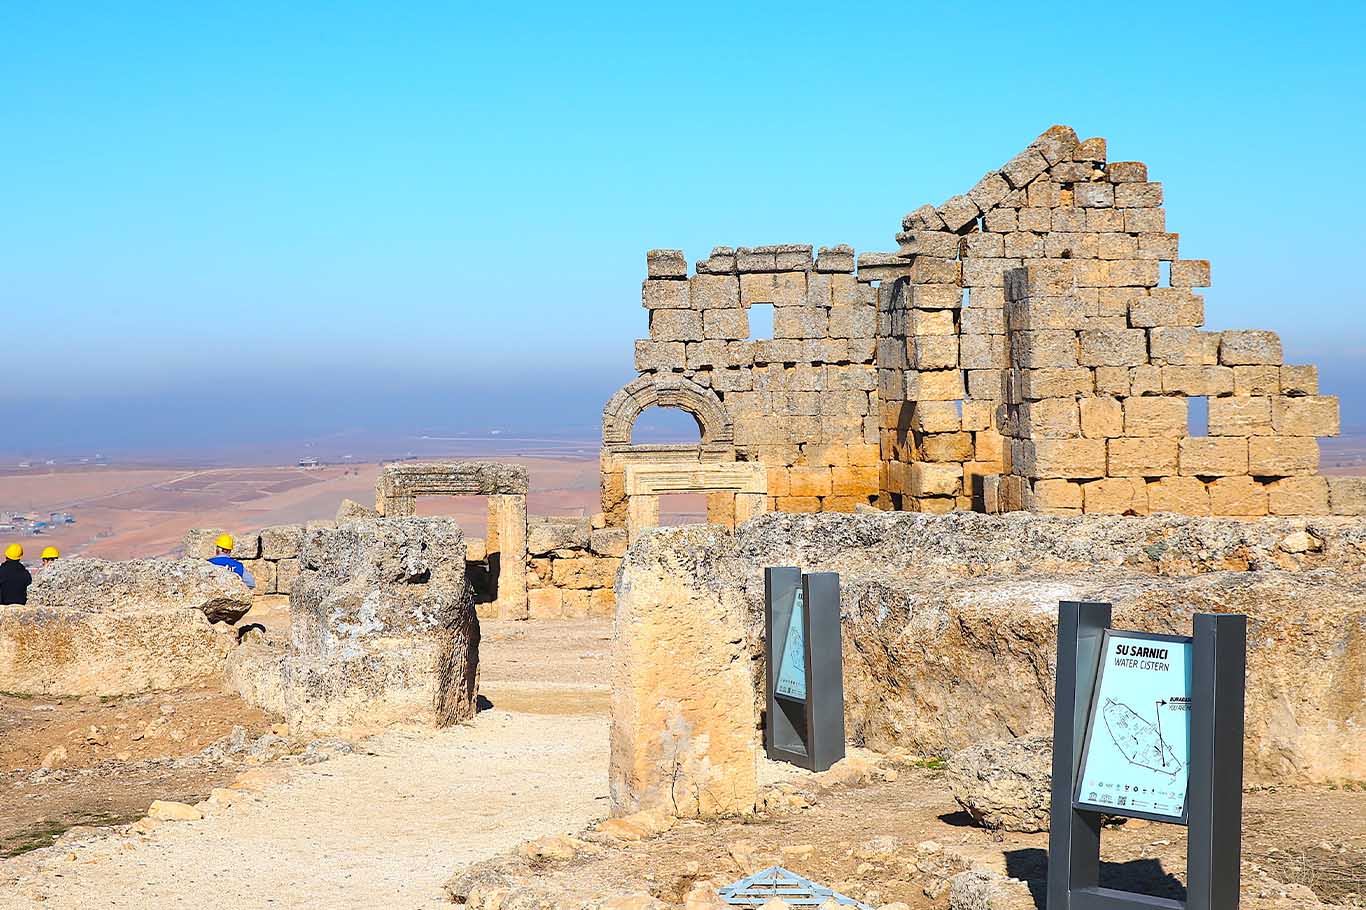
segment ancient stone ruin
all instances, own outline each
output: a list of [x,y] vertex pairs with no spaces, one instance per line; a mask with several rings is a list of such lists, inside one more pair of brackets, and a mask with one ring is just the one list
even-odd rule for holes
[[[1196,289],[1210,285],[1209,262],[1182,258],[1177,235],[1166,226],[1162,188],[1138,161],[1108,161],[1105,139],[1080,140],[1071,128],[1056,125],[965,193],[905,216],[896,253],[855,253],[847,246],[717,247],[690,272],[680,250],[652,250],[641,300],[649,316],[649,337],[635,342],[636,379],[610,398],[603,416],[602,505],[608,524],[637,528],[657,523],[657,496],[663,492],[708,492],[708,521],[730,525],[760,512],[852,511],[870,503],[887,510],[1145,514],[1158,511],[1224,516],[1355,514],[1366,512],[1365,482],[1318,475],[1318,438],[1338,433],[1338,399],[1319,395],[1315,367],[1286,364],[1274,332],[1204,330],[1204,301]],[[701,438],[696,446],[633,445],[632,423],[650,405],[682,408],[697,419]],[[752,330],[750,314],[757,303],[773,305],[772,337]],[[1191,402],[1204,399],[1208,425],[1192,431]]]

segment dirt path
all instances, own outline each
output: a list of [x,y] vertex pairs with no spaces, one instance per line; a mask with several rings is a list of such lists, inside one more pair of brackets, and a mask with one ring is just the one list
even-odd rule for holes
[[449,908],[441,897],[441,884],[459,866],[543,834],[578,828],[606,814],[607,719],[601,716],[516,714],[492,709],[481,714],[473,726],[423,735],[392,733],[364,742],[365,751],[297,770],[263,795],[218,811],[200,821],[163,823],[149,835],[100,836],[72,846],[41,851],[0,864],[0,907],[7,908],[241,908]]

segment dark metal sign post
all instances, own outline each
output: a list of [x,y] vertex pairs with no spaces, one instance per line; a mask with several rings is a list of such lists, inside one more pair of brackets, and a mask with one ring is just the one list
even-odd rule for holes
[[765,568],[766,684],[767,722],[765,726],[765,749],[770,759],[790,762],[815,771],[824,771],[845,756],[839,577],[837,573],[803,573],[793,567]]
[[[1198,614],[1194,617],[1189,714],[1189,766],[1184,820],[1155,819],[1188,827],[1187,894],[1185,902],[1100,887],[1101,812],[1078,801],[1089,722],[1095,735],[1096,712],[1093,708],[1112,615],[1109,603],[1062,602],[1059,607],[1047,910],[1235,910],[1239,907],[1246,639],[1246,616],[1228,614]],[[1153,819],[1150,813],[1107,807],[1105,813]]]

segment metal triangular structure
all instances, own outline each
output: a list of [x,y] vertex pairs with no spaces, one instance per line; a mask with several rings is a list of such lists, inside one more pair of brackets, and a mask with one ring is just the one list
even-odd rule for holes
[[728,905],[742,907],[757,907],[776,897],[793,907],[818,907],[826,901],[833,900],[840,905],[867,910],[874,910],[870,906],[812,882],[780,866],[775,865],[719,889],[718,894]]

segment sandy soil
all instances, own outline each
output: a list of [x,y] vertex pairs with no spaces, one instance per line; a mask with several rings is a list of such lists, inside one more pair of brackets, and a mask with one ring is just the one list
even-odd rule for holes
[[[472,725],[433,733],[395,731],[362,742],[355,752],[317,765],[262,768],[279,779],[260,797],[250,797],[194,823],[164,823],[147,835],[74,832],[65,836],[58,847],[30,852],[0,863],[0,907],[118,908],[219,906],[235,908],[442,907],[441,886],[452,870],[533,837],[581,827],[606,814],[607,720],[606,658],[611,624],[601,620],[558,623],[484,623],[481,689],[494,706],[480,713]],[[125,767],[143,808],[155,797],[194,802],[241,770],[234,766],[188,782],[156,777],[147,763]],[[27,794],[43,791],[42,784],[17,784],[18,777],[4,792],[12,813],[32,805]],[[63,721],[79,727],[109,706],[84,704],[85,713]],[[125,810],[122,815],[90,816],[83,824],[106,824],[142,814]],[[143,785],[159,781],[167,790],[150,794]],[[67,803],[80,800],[65,790]]]

